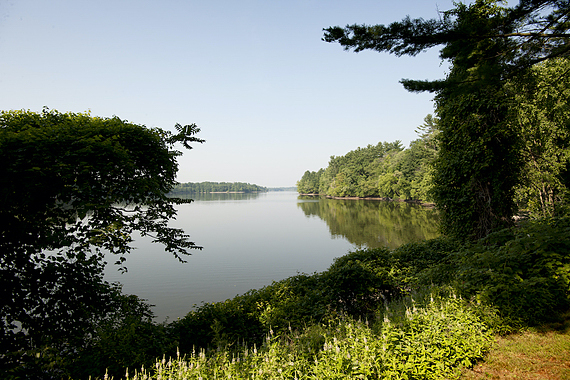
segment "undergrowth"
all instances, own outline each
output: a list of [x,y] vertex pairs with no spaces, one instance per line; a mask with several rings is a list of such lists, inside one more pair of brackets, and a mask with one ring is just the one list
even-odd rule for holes
[[[204,304],[176,322],[158,325],[131,317],[129,326],[108,324],[100,327],[99,336],[81,353],[71,377],[78,379],[108,371],[108,377],[123,378],[126,367],[139,369],[127,375],[127,379],[204,379],[223,378],[246,379],[290,379],[353,378],[422,379],[457,378],[461,368],[471,368],[490,348],[495,337],[548,322],[555,322],[570,305],[570,218],[525,222],[518,227],[497,232],[476,243],[461,243],[444,238],[406,245],[394,250],[382,249],[357,250],[335,260],[326,272],[310,274],[300,274],[222,302]],[[146,351],[140,343],[152,339],[152,351]],[[153,360],[155,352],[161,352],[165,359]],[[127,357],[138,359],[126,362]]]
[[279,379],[312,379],[363,378],[403,379],[418,378],[426,379],[457,378],[460,374],[460,368],[471,366],[491,348],[493,334],[466,301],[450,297],[444,299],[416,300],[408,298],[394,305],[395,310],[380,312],[381,320],[370,322],[356,321],[352,318],[340,319],[330,324],[310,327],[297,334],[291,332],[277,335],[272,330],[261,347],[246,348],[232,353],[228,350],[222,350],[209,354],[202,350],[183,357],[158,361],[154,368],[144,369],[127,376],[127,379]]

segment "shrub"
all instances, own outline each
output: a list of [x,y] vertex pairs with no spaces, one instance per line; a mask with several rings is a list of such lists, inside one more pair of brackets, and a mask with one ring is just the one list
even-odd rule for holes
[[455,274],[454,285],[463,296],[474,297],[497,307],[505,319],[515,325],[533,325],[554,319],[569,306],[570,282],[570,218],[528,223],[517,229],[502,231],[491,235],[486,239],[455,254],[453,259],[457,269]]
[[152,365],[160,356],[172,349],[166,334],[166,328],[164,324],[157,324],[153,322],[154,315],[151,310],[152,306],[134,295],[123,295],[118,288],[113,303],[113,312],[109,313],[105,319],[98,323],[95,334],[89,339],[85,341],[82,350],[76,354],[75,360],[68,366],[69,374],[72,378],[87,378],[91,375],[96,374],[102,375],[107,372],[111,377],[119,378],[124,374],[125,368],[129,368]]

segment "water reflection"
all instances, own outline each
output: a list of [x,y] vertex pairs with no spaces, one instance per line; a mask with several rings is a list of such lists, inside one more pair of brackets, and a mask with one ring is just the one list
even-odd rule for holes
[[333,237],[343,237],[356,246],[373,248],[382,247],[395,248],[406,243],[439,237],[438,226],[438,216],[436,211],[419,205],[397,202],[391,202],[376,200],[358,200],[330,199],[322,197],[299,196],[297,205],[304,213],[306,217],[317,216],[326,223]]
[[191,199],[195,201],[223,201],[246,200],[252,200],[257,198],[264,193],[254,192],[241,193],[225,192],[218,193],[173,193],[169,195],[183,199]]

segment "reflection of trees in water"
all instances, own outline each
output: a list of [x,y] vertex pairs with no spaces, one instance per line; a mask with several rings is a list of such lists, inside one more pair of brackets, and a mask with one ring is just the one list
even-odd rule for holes
[[438,237],[438,217],[436,211],[418,205],[396,202],[390,202],[375,200],[343,200],[320,198],[300,197],[297,205],[308,216],[317,216],[327,223],[332,236],[343,236],[350,242],[360,247],[367,247],[371,248],[384,247],[395,248],[406,243]]
[[218,193],[192,193],[188,192],[184,193],[181,192],[177,193],[171,193],[171,196],[176,197],[183,199],[191,199],[197,201],[217,201],[240,200],[249,200],[258,198],[262,193],[257,192],[237,193],[230,193],[226,192]]

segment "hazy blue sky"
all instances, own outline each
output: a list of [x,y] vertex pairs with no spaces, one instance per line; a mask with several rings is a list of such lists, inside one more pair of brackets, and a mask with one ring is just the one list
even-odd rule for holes
[[414,130],[433,109],[432,95],[407,93],[398,82],[401,78],[433,79],[442,78],[447,67],[440,62],[437,49],[414,57],[398,57],[372,52],[355,53],[344,51],[339,45],[322,42],[323,28],[356,23],[385,24],[406,17],[438,18],[438,11],[452,8],[452,0],[218,0],[88,0],[0,0],[0,110],[25,109],[40,111],[44,106],[64,112],[90,112],[95,116],[110,117],[115,115],[135,123],[172,129],[175,123],[196,123],[202,130],[199,136],[208,141],[180,157],[179,182],[220,181],[242,181],[267,186],[293,186],[305,171],[326,167],[331,155],[343,155],[352,150],[382,141],[401,140],[406,146],[417,137]]

